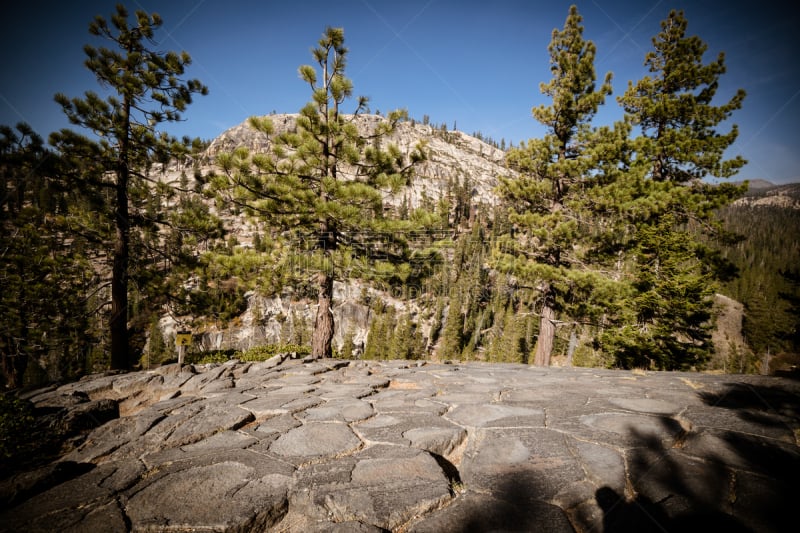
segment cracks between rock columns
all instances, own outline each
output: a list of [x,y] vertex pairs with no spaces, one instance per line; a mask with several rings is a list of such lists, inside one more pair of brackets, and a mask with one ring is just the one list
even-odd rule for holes
[[126,531],[133,531],[133,525],[131,520],[126,511],[126,506],[122,503],[120,495],[115,498],[115,502],[122,518],[123,522],[125,525]]

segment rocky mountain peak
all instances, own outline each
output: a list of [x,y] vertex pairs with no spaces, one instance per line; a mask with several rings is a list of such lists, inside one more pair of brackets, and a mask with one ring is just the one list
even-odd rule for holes
[[[514,174],[503,165],[505,152],[479,139],[459,131],[446,131],[413,121],[402,121],[385,141],[394,144],[408,156],[420,142],[425,143],[428,159],[415,168],[415,177],[410,186],[393,195],[387,196],[387,203],[395,206],[405,199],[411,208],[420,206],[425,199],[436,202],[446,194],[449,186],[455,183],[464,184],[469,183],[472,199],[475,204],[496,205],[496,197],[494,190],[498,183],[498,176]],[[270,151],[272,138],[254,129],[247,120],[225,131],[211,142],[206,152],[207,160],[212,163],[218,154],[244,147],[255,153],[266,153]],[[295,130],[298,114],[274,114],[266,116],[273,122],[274,131],[273,136]],[[361,133],[367,135],[371,134],[386,118],[379,115],[366,114],[346,117],[353,120]]]

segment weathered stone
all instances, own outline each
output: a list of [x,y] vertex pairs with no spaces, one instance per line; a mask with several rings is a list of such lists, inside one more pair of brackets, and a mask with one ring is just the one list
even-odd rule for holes
[[119,409],[116,401],[105,399],[101,399],[78,404],[68,410],[66,414],[60,419],[59,428],[62,433],[66,435],[71,435],[83,431],[98,427],[109,421],[119,417]]
[[270,451],[289,460],[300,462],[315,461],[325,457],[330,457],[352,452],[361,447],[362,443],[358,437],[347,425],[339,423],[327,423],[309,422],[309,423],[293,429],[282,435],[269,447]]
[[49,532],[71,530],[88,530],[83,528],[84,521],[95,523],[104,516],[108,521],[108,531],[115,530],[122,518],[121,513],[112,512],[109,516],[109,511],[113,509],[118,494],[134,483],[145,470],[141,462],[132,461],[122,463],[101,465],[87,473],[71,479],[29,499],[7,512],[0,514],[0,525],[3,531]]
[[447,417],[460,425],[479,428],[490,427],[544,427],[544,410],[499,404],[485,404],[483,405],[468,405],[455,408],[452,412],[448,413]]
[[632,415],[617,413],[602,413],[582,416],[580,420],[587,427],[607,433],[615,433],[618,437],[610,440],[621,445],[633,445],[644,440],[653,439],[665,441],[672,441],[680,436],[683,432],[683,428],[678,421],[672,418],[657,416]]
[[585,479],[586,475],[582,463],[568,451],[568,444],[563,434],[548,429],[530,428],[510,428],[481,430],[467,446],[460,468],[462,481],[472,490],[481,490],[495,494],[506,489],[511,481],[521,486],[528,486],[539,500],[548,501],[570,484]]
[[[390,415],[382,414],[355,425],[356,431],[367,441],[371,443],[377,443],[398,444],[406,446],[411,445],[411,437],[417,437],[419,442],[423,442],[425,438],[412,430],[425,430],[444,429],[448,431],[452,438],[457,439],[463,429],[438,416],[428,414],[424,412],[415,414],[410,412],[394,412]],[[430,433],[430,440],[434,439]]]
[[228,451],[212,457],[208,456],[166,465],[131,488],[126,508],[133,530],[162,529],[185,530],[198,529],[227,531],[264,531],[279,521],[285,513],[288,505],[287,492],[291,484],[293,469],[282,462],[245,451]]
[[208,401],[191,404],[197,410],[184,416],[165,440],[165,446],[178,446],[192,443],[224,430],[236,429],[255,419],[252,413],[237,406],[230,406]]
[[[793,488],[800,473],[800,449],[795,431],[800,427],[800,384],[785,379],[674,373],[637,374],[596,369],[545,369],[516,365],[466,364],[419,366],[402,361],[286,361],[264,365],[232,361],[224,365],[172,366],[130,375],[110,374],[28,395],[38,404],[39,427],[55,427],[66,419],[83,444],[54,463],[37,471],[19,472],[0,483],[0,498],[11,508],[0,510],[0,531],[144,531],[148,530],[285,531],[447,531],[522,530],[563,531],[640,530],[658,524],[666,530],[703,529],[778,531],[791,517]],[[118,419],[90,418],[116,402],[124,406]]]
[[607,446],[578,440],[573,443],[574,451],[580,458],[586,472],[588,480],[596,486],[607,485],[621,493],[625,490],[626,477],[624,460],[619,451]]
[[519,487],[519,492],[506,491],[505,498],[497,497],[492,494],[470,492],[458,498],[450,505],[441,510],[436,511],[412,524],[407,531],[417,533],[437,533],[441,532],[466,533],[485,531],[537,531],[559,533],[573,533],[574,529],[563,510],[554,505],[529,498],[527,487]]
[[425,450],[438,455],[449,458],[465,441],[467,436],[467,432],[464,428],[456,427],[426,427],[422,428],[414,428],[403,433],[403,437],[407,439],[413,447]]
[[0,481],[0,506],[9,507],[21,502],[52,487],[65,482],[94,468],[94,464],[86,463],[77,463],[73,461],[62,461],[53,463],[29,472],[24,472],[7,479]]
[[646,413],[666,415],[674,415],[680,411],[681,407],[671,402],[656,399],[636,398],[612,398],[609,400],[612,404],[624,409]]
[[374,415],[374,410],[371,404],[361,400],[353,399],[330,400],[323,405],[315,406],[304,410],[300,416],[305,420],[312,421],[327,421],[354,422],[364,420]]
[[[358,457],[349,483],[313,486],[302,510],[311,515],[327,515],[332,522],[355,520],[387,530],[395,530],[417,516],[439,507],[451,498],[448,480],[434,459],[426,453],[381,446],[369,450]],[[301,499],[292,499],[293,505],[300,506]]]
[[265,435],[278,435],[286,433],[290,430],[300,426],[301,422],[291,415],[287,413],[283,413],[269,418],[258,425],[255,429],[257,433]]

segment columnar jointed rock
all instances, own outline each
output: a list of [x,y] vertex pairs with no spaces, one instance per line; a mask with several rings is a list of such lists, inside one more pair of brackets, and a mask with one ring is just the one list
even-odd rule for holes
[[779,531],[792,516],[792,490],[800,473],[800,384],[778,378],[670,373],[641,374],[589,369],[536,369],[518,365],[409,365],[403,362],[279,361],[158,369],[154,371],[101,377],[27,395],[70,440],[58,461],[4,480],[0,485],[2,531],[387,531],[472,531],[495,530],[586,531],[661,531],[723,524],[727,530]]

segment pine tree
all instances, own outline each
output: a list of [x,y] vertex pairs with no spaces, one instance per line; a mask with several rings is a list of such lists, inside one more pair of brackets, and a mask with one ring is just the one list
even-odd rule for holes
[[342,347],[339,353],[339,357],[343,359],[349,360],[354,358],[355,352],[356,347],[354,341],[355,334],[352,329],[348,329],[343,338]]
[[464,334],[463,330],[464,326],[463,299],[459,285],[453,285],[450,292],[448,309],[439,345],[438,352],[441,359],[459,359],[464,345]]
[[520,173],[520,178],[501,179],[500,192],[509,207],[509,220],[513,225],[512,232],[500,239],[495,261],[498,266],[533,285],[539,295],[540,325],[533,361],[535,365],[549,366],[558,314],[565,310],[571,300],[580,299],[579,291],[593,285],[576,266],[582,262],[576,255],[576,244],[581,235],[580,222],[587,218],[581,211],[581,200],[593,161],[587,154],[586,145],[591,136],[590,121],[611,90],[609,72],[599,89],[595,83],[594,59],[596,54],[595,44],[583,38],[582,18],[575,6],[571,6],[563,30],[554,30],[549,48],[552,80],[540,85],[541,92],[552,99],[551,105],[535,107],[532,111],[534,118],[547,127],[548,134],[542,139],[533,139],[507,152],[507,164]]
[[699,181],[709,176],[726,179],[734,175],[746,162],[739,156],[725,160],[724,152],[736,139],[738,132],[735,124],[728,133],[719,133],[716,128],[740,107],[745,95],[741,89],[726,103],[719,106],[712,105],[720,76],[725,72],[724,53],[707,65],[701,61],[708,46],[697,36],[686,36],[687,22],[682,12],[672,11],[661,25],[662,31],[653,39],[654,49],[646,55],[645,64],[652,75],[630,84],[625,94],[618,98],[626,113],[626,119],[642,133],[632,141],[633,153],[629,171],[617,185],[617,199],[625,198],[626,222],[636,228],[631,240],[629,257],[634,295],[631,301],[634,319],[608,348],[618,349],[623,365],[641,364],[670,369],[700,366],[708,358],[711,348],[709,329],[715,281],[731,274],[731,268],[708,243],[711,237],[728,238],[714,212],[743,193],[743,187],[725,184],[713,185]]
[[15,129],[0,125],[0,286],[0,385],[12,388],[28,385],[38,385],[38,377],[53,379],[71,379],[82,373],[93,337],[88,331],[91,326],[91,289],[99,282],[87,259],[89,243],[87,237],[71,230],[71,206],[81,200],[81,192],[72,190],[62,177],[61,160],[44,146],[43,140],[27,124],[21,123]]
[[[312,343],[312,358],[330,357],[334,327],[332,310],[333,284],[346,268],[365,263],[358,271],[368,272],[367,264],[376,257],[383,257],[381,267],[387,267],[405,261],[406,247],[400,231],[411,229],[410,223],[388,218],[384,213],[382,191],[395,191],[407,181],[413,163],[423,158],[421,149],[414,150],[409,161],[394,144],[383,149],[381,142],[407,114],[402,111],[391,111],[372,133],[359,133],[356,120],[367,108],[367,99],[359,96],[354,113],[345,116],[341,107],[352,95],[352,83],[345,75],[347,49],[344,45],[344,31],[340,28],[327,28],[312,54],[318,66],[304,65],[299,68],[300,76],[312,90],[312,101],[302,109],[297,120],[297,131],[275,136],[273,153],[251,155],[244,149],[219,157],[218,161],[228,181],[235,185],[233,201],[243,205],[267,220],[270,225],[295,244],[303,243],[314,271],[318,305]],[[251,118],[250,125],[272,139],[273,124],[266,118]]]
[[390,357],[391,346],[396,323],[395,312],[394,307],[378,304],[372,311],[372,317],[363,359],[386,359]]
[[629,82],[628,90],[618,99],[634,125],[642,129],[642,135],[637,140],[636,150],[642,163],[647,164],[651,179],[656,182],[667,181],[683,184],[689,184],[710,175],[720,178],[732,177],[746,162],[740,155],[728,160],[723,159],[724,152],[738,137],[738,129],[735,124],[727,134],[718,133],[715,128],[741,106],[746,93],[740,89],[728,102],[718,106],[710,105],[718,89],[719,77],[725,73],[724,53],[720,53],[717,60],[704,65],[702,61],[708,46],[697,36],[686,36],[688,23],[682,11],[673,10],[661,24],[662,31],[653,39],[654,51],[648,52],[645,59],[645,65],[653,76],[646,76],[636,83]]
[[415,337],[416,329],[409,314],[405,312],[396,322],[396,326],[392,332],[389,345],[387,358],[392,359],[414,359]]
[[98,16],[89,26],[90,34],[107,40],[113,48],[86,46],[86,66],[95,76],[102,87],[112,93],[105,100],[93,92],[86,92],[84,97],[71,99],[60,93],[55,98],[72,124],[85,128],[101,139],[96,141],[67,129],[51,135],[51,142],[78,166],[87,186],[113,194],[110,216],[115,230],[112,249],[111,312],[109,323],[111,343],[111,367],[118,369],[127,368],[130,364],[128,322],[131,256],[131,228],[147,221],[130,209],[132,197],[144,194],[145,171],[156,157],[164,158],[178,150],[178,142],[155,129],[158,124],[178,120],[195,93],[205,94],[208,90],[198,81],[180,79],[191,60],[187,53],[161,52],[151,49],[155,32],[163,23],[159,15],[136,11],[134,23],[130,26],[128,11],[119,4],[110,24],[104,17]]

